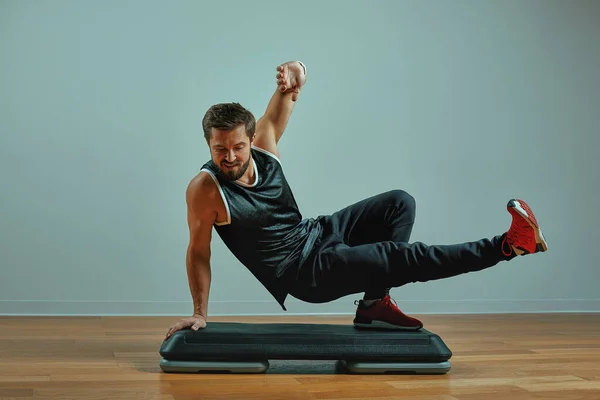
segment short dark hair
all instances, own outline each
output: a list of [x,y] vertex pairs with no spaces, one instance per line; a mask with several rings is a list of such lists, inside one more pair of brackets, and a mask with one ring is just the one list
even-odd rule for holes
[[232,130],[244,123],[248,137],[250,138],[254,135],[256,122],[253,114],[238,103],[220,103],[210,107],[206,113],[202,121],[204,136],[207,142],[210,140],[212,132],[212,128],[223,130]]

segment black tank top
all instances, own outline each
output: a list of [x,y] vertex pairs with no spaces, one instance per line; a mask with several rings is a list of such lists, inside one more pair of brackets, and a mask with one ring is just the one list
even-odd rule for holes
[[262,284],[274,297],[285,311],[284,301],[288,294],[288,284],[295,279],[299,268],[306,259],[322,229],[315,219],[302,217],[290,187],[286,179],[279,158],[265,150],[252,146],[251,155],[256,177],[254,182],[250,185],[224,178],[220,170],[211,159],[201,167],[201,171],[208,172],[217,185],[226,208],[227,221],[218,221],[214,227],[219,236],[233,254]]

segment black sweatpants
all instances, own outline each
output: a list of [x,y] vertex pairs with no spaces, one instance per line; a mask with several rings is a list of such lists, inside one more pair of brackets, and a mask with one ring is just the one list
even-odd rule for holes
[[501,251],[502,236],[454,245],[427,245],[421,242],[410,243],[410,236],[415,219],[416,206],[414,198],[405,191],[394,190],[368,198],[328,216],[321,216],[317,219],[323,228],[323,234],[317,241],[309,257],[299,270],[298,277],[290,293],[294,297],[310,303],[328,302],[350,294],[383,291],[387,288],[397,287],[413,282],[423,282],[450,277],[491,267],[508,258]]

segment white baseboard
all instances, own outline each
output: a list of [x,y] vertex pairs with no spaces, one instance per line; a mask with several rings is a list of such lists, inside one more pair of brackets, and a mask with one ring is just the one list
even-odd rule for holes
[[[23,301],[0,300],[0,315],[37,316],[183,316],[191,314],[192,306],[190,302],[177,301]],[[504,300],[475,299],[473,300],[422,300],[403,301],[398,305],[406,314],[464,314],[505,313],[600,312],[600,299],[538,299]],[[209,306],[209,316],[294,315],[354,315],[355,307],[351,300],[343,300],[322,304],[307,304],[290,297],[286,302],[287,312],[283,311],[275,301],[212,301]]]

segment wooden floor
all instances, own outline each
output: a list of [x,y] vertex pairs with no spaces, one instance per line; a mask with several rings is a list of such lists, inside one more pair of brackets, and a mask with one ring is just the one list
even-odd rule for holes
[[[177,400],[192,399],[297,400],[324,399],[504,400],[541,399],[600,399],[600,314],[525,314],[519,315],[421,316],[427,329],[440,335],[453,352],[452,368],[448,374],[434,376],[412,375],[350,375],[336,372],[333,364],[314,362],[273,362],[267,374],[229,375],[166,374],[160,370],[158,349],[169,326],[179,318],[101,317],[0,317],[0,399],[7,399],[146,399]],[[209,321],[351,323],[351,316],[339,317],[213,318]]]

